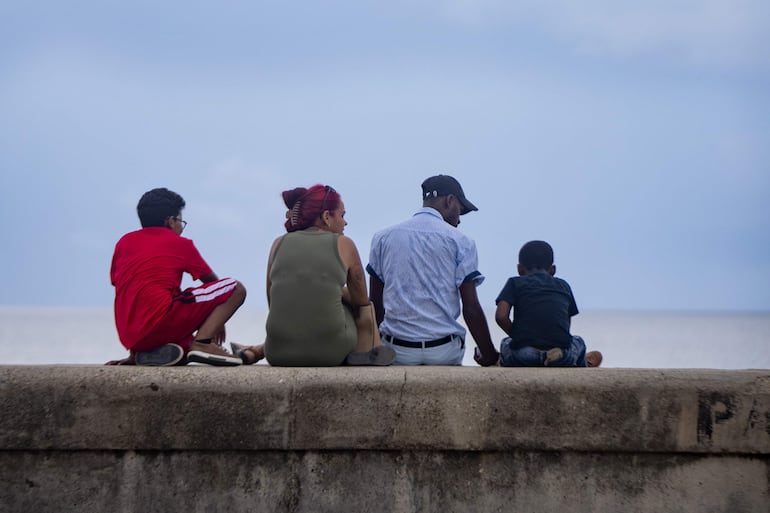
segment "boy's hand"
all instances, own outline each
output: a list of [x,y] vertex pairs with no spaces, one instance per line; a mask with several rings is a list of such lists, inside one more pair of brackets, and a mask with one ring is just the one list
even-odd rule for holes
[[493,354],[485,355],[482,354],[477,346],[474,350],[474,360],[480,365],[486,367],[488,366],[497,365],[499,358],[499,352],[495,351]]

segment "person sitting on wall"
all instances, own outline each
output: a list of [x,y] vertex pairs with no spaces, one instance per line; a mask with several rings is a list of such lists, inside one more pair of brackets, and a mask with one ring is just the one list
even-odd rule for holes
[[[188,223],[182,219],[182,210],[186,204],[180,195],[165,188],[155,188],[145,193],[138,202],[137,209],[142,228],[124,235],[115,246],[110,273],[111,281],[115,288],[114,312],[116,326],[121,344],[131,352],[128,359],[107,363],[158,366],[177,365],[186,361],[222,366],[233,366],[242,364],[242,357],[234,356],[221,347],[225,337],[225,324],[246,299],[246,288],[233,278],[220,279],[202,257],[191,240],[180,236]],[[181,290],[182,273],[189,273],[194,280],[200,280],[202,285]]]
[[345,206],[339,193],[330,186],[316,185],[309,188],[299,187],[282,192],[283,201],[288,209],[284,226],[287,233],[276,238],[270,250],[267,268],[266,292],[269,309],[266,325],[265,356],[270,365],[281,366],[391,365],[395,355],[391,349],[381,345],[373,310],[367,294],[364,270],[354,241],[342,233],[347,224]]
[[570,335],[571,317],[579,313],[571,288],[565,280],[555,277],[556,270],[552,247],[545,241],[529,241],[519,251],[518,276],[509,278],[496,300],[497,307],[495,317],[497,324],[509,335],[500,342],[501,366],[514,367],[599,367],[603,355],[598,351],[586,352],[585,342],[581,337]]
[[475,361],[483,366],[496,365],[499,355],[492,343],[485,315],[479,303],[476,288],[485,279],[478,269],[478,258],[475,242],[457,229],[461,216],[478,209],[466,196],[458,181],[449,175],[435,175],[422,182],[422,207],[410,219],[379,231],[373,236],[367,270],[370,276],[370,289],[383,342],[395,349],[397,365],[461,365],[464,357],[466,329],[456,321],[461,313],[477,345]]

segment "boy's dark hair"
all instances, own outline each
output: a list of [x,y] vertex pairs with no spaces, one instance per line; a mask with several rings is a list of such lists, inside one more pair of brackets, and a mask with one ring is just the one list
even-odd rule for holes
[[185,206],[185,200],[178,194],[165,188],[155,188],[143,194],[138,203],[137,207],[137,211],[142,227],[164,226],[167,218],[177,216]]
[[529,271],[538,270],[548,270],[553,264],[554,257],[552,247],[546,241],[530,241],[523,245],[519,253],[519,263]]

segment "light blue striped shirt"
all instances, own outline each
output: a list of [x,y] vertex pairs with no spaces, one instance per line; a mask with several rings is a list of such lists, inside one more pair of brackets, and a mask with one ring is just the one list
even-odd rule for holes
[[470,279],[478,285],[485,279],[478,270],[478,257],[475,242],[456,228],[445,222],[438,211],[429,207],[424,207],[408,220],[378,232],[373,236],[367,271],[378,278],[384,285],[383,298],[385,317],[379,328],[382,334],[410,341],[434,340],[450,335],[465,336],[465,328],[457,321],[461,312],[459,286]]

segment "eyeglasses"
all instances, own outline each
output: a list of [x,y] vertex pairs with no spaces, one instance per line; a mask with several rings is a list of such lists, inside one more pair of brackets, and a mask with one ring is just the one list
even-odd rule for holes
[[325,212],[325,205],[329,195],[332,192],[336,192],[334,188],[326,184],[325,189],[325,195],[322,202],[321,208],[321,212]]
[[183,229],[183,231],[186,227],[188,223],[188,222],[180,218],[175,216],[176,217],[172,217],[172,219],[178,222],[182,223]]

